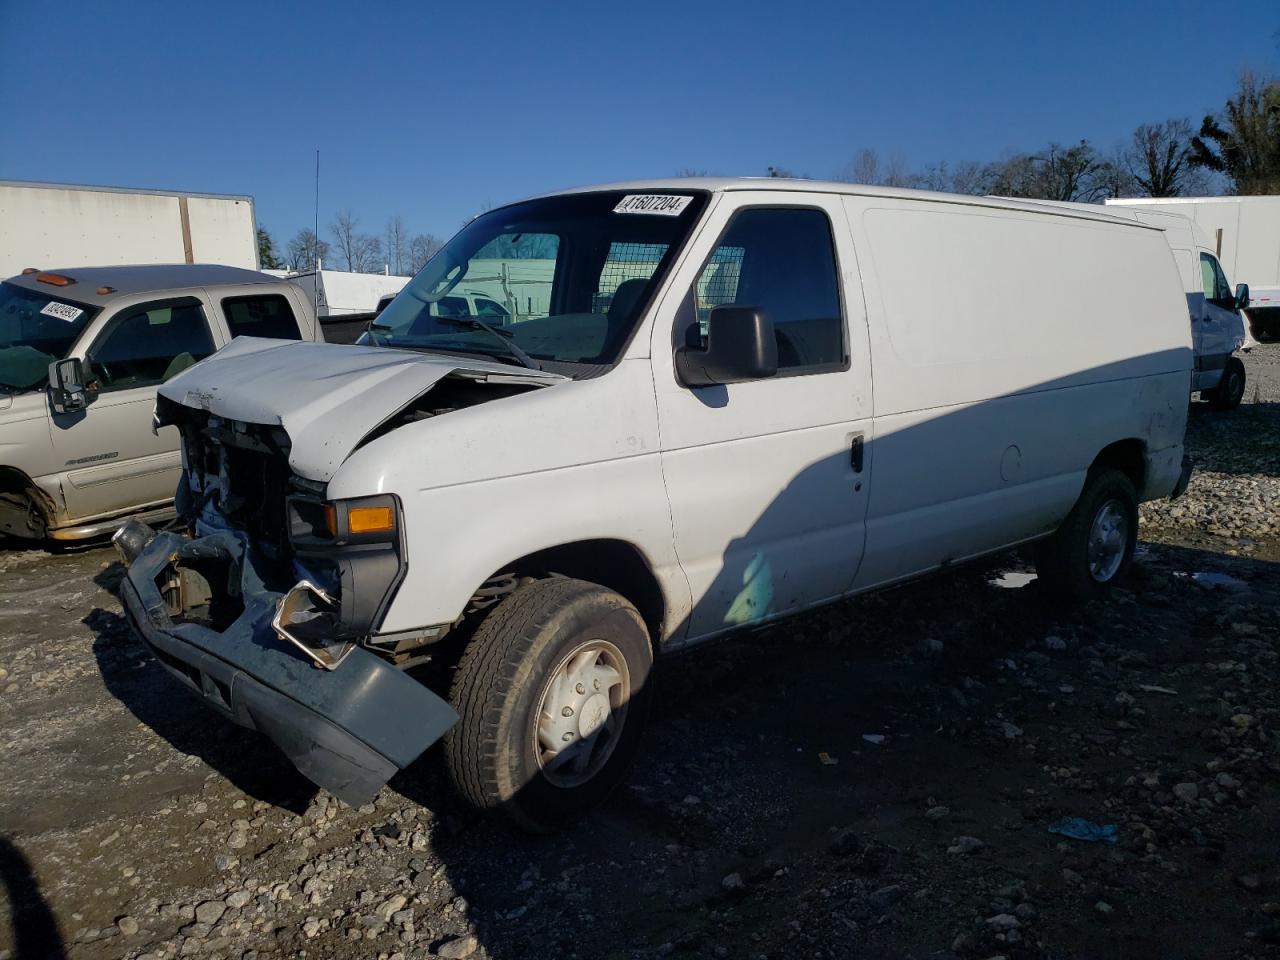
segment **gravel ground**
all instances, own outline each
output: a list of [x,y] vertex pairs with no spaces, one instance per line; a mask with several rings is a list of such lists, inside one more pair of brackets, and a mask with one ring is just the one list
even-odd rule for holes
[[[1141,554],[1130,583],[1109,603],[1067,613],[1049,607],[1017,557],[848,603],[662,665],[651,734],[627,786],[573,831],[532,838],[463,812],[445,789],[436,750],[358,811],[316,792],[265,741],[232,727],[191,700],[128,635],[112,591],[121,573],[109,552],[0,551],[0,721],[6,733],[0,789],[0,908],[0,958],[238,958],[594,957],[1237,958],[1280,956],[1280,760],[1271,726],[1279,723],[1276,611],[1280,604],[1280,345],[1250,356],[1248,402],[1233,415],[1193,407],[1188,445],[1201,466],[1183,500],[1144,507]],[[1114,826],[1116,843],[1083,842],[1047,830],[1064,816]]]

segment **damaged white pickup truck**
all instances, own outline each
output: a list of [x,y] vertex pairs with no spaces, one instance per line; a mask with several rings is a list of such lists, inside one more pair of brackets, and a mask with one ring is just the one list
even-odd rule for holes
[[[183,434],[182,535],[131,523],[116,538],[129,566],[122,591],[130,621],[166,667],[219,712],[270,737],[308,777],[350,803],[363,802],[442,735],[450,776],[467,800],[541,829],[573,817],[616,785],[636,747],[651,694],[654,655],[1010,547],[1035,543],[1044,592],[1099,599],[1126,570],[1136,542],[1138,501],[1181,493],[1190,470],[1182,451],[1192,351],[1180,280],[1160,231],[1099,212],[1055,210],[1010,201],[809,182],[681,179],[578,190],[500,207],[473,220],[428,263],[353,347],[242,338],[160,387],[156,419]],[[486,313],[450,291],[475,288],[503,310]]]

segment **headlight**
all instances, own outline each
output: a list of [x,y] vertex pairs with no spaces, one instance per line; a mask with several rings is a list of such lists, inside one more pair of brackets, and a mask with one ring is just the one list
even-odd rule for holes
[[399,507],[396,498],[390,494],[325,502],[291,497],[288,508],[291,538],[296,546],[313,546],[395,542],[398,538]]
[[[350,535],[360,535],[380,533],[392,533],[396,530],[394,502],[385,505],[360,503],[362,505],[346,504],[346,533]],[[340,530],[339,515],[340,504],[331,502],[325,505],[326,527],[335,539],[339,539]]]

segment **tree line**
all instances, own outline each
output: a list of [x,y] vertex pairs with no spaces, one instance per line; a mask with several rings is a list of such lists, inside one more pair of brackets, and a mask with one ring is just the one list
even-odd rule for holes
[[[1018,152],[990,162],[934,163],[913,172],[900,155],[883,161],[874,149],[861,150],[836,178],[850,182],[968,194],[1096,203],[1110,197],[1171,197],[1226,192],[1239,195],[1280,194],[1280,81],[1246,70],[1222,110],[1205,116],[1197,129],[1185,117],[1138,125],[1126,142],[1105,153],[1086,140],[1070,146],[1054,142],[1035,152]],[[359,220],[350,209],[340,212],[329,225],[330,243],[308,228],[300,229],[279,253],[266,229],[258,229],[260,262],[264,268],[310,270],[320,261],[339,269],[358,272],[381,272],[385,265],[397,275],[415,274],[443,244],[431,233],[411,235],[400,215],[391,216],[380,235],[360,231]],[[783,167],[769,166],[769,177],[797,176]],[[679,176],[705,175],[705,171],[684,169]]]
[[[901,155],[884,160],[873,150],[861,150],[836,178],[854,183],[936,190],[955,193],[1097,203],[1109,197],[1175,197],[1226,192],[1238,195],[1280,194],[1280,80],[1245,70],[1234,93],[1219,112],[1205,116],[1197,130],[1187,118],[1140,124],[1126,141],[1107,153],[1085,140],[1071,146],[1053,142],[1036,152],[1019,152],[991,162],[934,163],[919,170],[910,170]],[[788,169],[770,166],[768,176],[796,176]]]
[[349,208],[338,213],[328,227],[331,241],[318,236],[312,228],[300,228],[281,251],[276,248],[273,238],[263,227],[258,229],[259,260],[263,269],[314,270],[318,262],[325,267],[353,272],[380,273],[385,269],[396,275],[414,275],[443,245],[440,239],[429,233],[411,234],[401,215],[388,218],[381,235],[361,231],[359,218]]

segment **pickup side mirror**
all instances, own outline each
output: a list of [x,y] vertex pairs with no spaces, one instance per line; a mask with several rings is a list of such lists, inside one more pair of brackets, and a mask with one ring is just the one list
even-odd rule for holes
[[1247,283],[1237,283],[1235,290],[1235,309],[1240,310],[1246,309],[1250,304],[1250,298],[1249,287]]
[[778,370],[777,349],[773,324],[760,309],[748,306],[725,305],[714,308],[709,315],[705,348],[679,347],[675,354],[675,366],[678,379],[684,386],[693,387],[732,383],[772,377]]
[[83,362],[80,358],[71,358],[52,363],[49,368],[48,379],[52,405],[56,413],[69,413],[84,409],[93,397],[85,382]]

